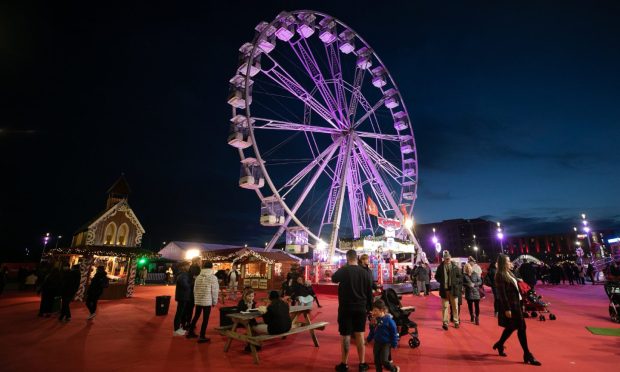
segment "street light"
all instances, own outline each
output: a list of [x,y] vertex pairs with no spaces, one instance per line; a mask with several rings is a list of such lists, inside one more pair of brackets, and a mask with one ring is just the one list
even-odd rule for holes
[[476,236],[474,233],[473,238],[473,249],[475,253],[476,258],[476,262],[478,259],[478,248],[476,240]]
[[503,241],[504,235],[501,227],[501,223],[499,222],[497,222],[497,237],[500,241],[500,245],[501,253],[504,253],[503,248]]
[[[581,215],[583,227],[583,231],[587,234],[586,235],[588,243],[588,248],[591,254],[593,254],[592,250],[590,234],[591,229],[586,218],[586,214],[582,213]],[[575,230],[576,232],[576,228],[574,228]],[[601,257],[602,259],[602,255],[601,253]]]
[[414,224],[414,222],[412,218],[406,218],[404,224],[407,229],[411,230]]
[[57,249],[60,241],[62,239],[62,235],[58,235],[60,236],[57,236],[55,248]]
[[43,238],[43,249],[41,255],[41,260],[42,262],[45,253],[46,247],[50,239],[50,233],[48,232]]
[[436,235],[436,230],[437,229],[433,228],[433,236],[432,240],[435,246],[436,255],[438,262],[439,264],[440,262],[440,258],[439,254],[441,251],[441,245]]

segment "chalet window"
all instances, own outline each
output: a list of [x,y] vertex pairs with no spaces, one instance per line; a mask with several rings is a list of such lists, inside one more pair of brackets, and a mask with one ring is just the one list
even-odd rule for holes
[[118,231],[117,240],[117,245],[123,245],[121,246],[127,245],[127,241],[129,230],[127,223],[123,223],[120,227]]
[[107,245],[113,245],[116,237],[116,232],[117,230],[116,225],[114,222],[110,222],[106,227],[104,237],[104,244]]

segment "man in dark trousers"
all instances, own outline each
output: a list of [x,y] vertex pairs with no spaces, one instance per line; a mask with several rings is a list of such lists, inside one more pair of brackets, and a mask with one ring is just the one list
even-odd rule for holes
[[106,271],[104,266],[98,266],[96,272],[94,276],[91,280],[89,287],[87,291],[86,301],[86,305],[90,313],[86,320],[91,320],[96,316],[97,304],[100,297],[103,293],[103,290],[109,286],[109,282]]
[[61,310],[60,314],[59,321],[63,321],[67,322],[71,320],[70,304],[74,297],[79,287],[80,283],[81,276],[80,272],[79,265],[74,265],[71,270],[67,269],[63,271],[62,275],[60,292],[61,298]]
[[341,336],[341,363],[335,367],[337,371],[348,371],[348,360],[351,335],[354,335],[355,342],[360,364],[359,365],[359,371],[367,371],[369,367],[365,360],[364,333],[367,315],[371,308],[372,300],[372,278],[368,271],[358,265],[357,254],[355,250],[350,250],[346,252],[347,264],[336,271],[332,276],[332,282],[339,283],[338,292],[338,318],[339,332]]
[[439,293],[442,301],[442,327],[444,330],[448,330],[449,317],[448,312],[448,308],[451,307],[454,323],[454,327],[459,329],[459,316],[458,301],[461,296],[462,286],[462,273],[460,268],[456,263],[452,262],[450,253],[447,250],[443,252],[443,260],[436,270],[435,278],[440,285]]
[[179,273],[176,280],[175,296],[175,300],[177,303],[177,307],[174,319],[174,329],[173,336],[184,336],[186,331],[184,328],[186,328],[185,320],[187,317],[187,313],[191,311],[189,307],[190,303],[190,296],[192,293],[191,284],[191,280],[188,272],[189,264],[188,262],[183,262],[179,267]]
[[184,322],[184,329],[188,331],[193,317],[194,305],[194,296],[193,291],[195,280],[201,271],[202,265],[202,258],[199,256],[193,258],[188,272],[190,280],[190,301],[188,305],[188,309],[185,314]]

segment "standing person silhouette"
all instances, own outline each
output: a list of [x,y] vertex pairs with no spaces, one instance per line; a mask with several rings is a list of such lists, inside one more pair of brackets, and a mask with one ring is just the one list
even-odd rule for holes
[[332,277],[332,281],[339,284],[338,289],[338,320],[339,332],[341,336],[341,363],[336,366],[336,371],[348,371],[348,365],[349,349],[352,335],[353,335],[359,359],[359,371],[367,371],[369,367],[365,360],[364,332],[366,323],[367,315],[371,308],[372,302],[372,279],[370,273],[365,269],[358,265],[358,260],[356,250],[348,250],[346,254],[347,264],[336,271]]
[[526,326],[522,311],[522,300],[517,281],[512,272],[513,266],[508,255],[500,254],[497,263],[497,271],[495,279],[496,290],[499,303],[498,323],[504,330],[499,340],[493,345],[493,349],[498,351],[499,356],[507,356],[504,352],[504,345],[506,341],[516,329],[518,336],[519,342],[523,350],[523,354],[524,363],[540,366],[540,362],[536,360],[528,348],[526,330]]

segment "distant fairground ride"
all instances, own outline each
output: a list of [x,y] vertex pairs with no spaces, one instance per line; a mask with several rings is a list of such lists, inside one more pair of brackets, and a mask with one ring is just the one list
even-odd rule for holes
[[[369,204],[381,215],[403,221],[404,216],[411,215],[417,196],[418,173],[417,152],[411,121],[398,88],[387,68],[371,47],[353,30],[342,22],[326,14],[308,10],[281,13],[272,21],[258,23],[254,40],[241,46],[237,73],[231,78],[228,103],[233,107],[228,144],[238,149],[241,160],[239,187],[255,190],[261,202],[260,224],[279,228],[267,246],[270,250],[286,230],[287,244],[303,251],[310,245],[320,248],[329,247],[329,259],[333,255],[339,235],[356,238],[375,232],[376,224],[366,212]],[[409,226],[398,230],[397,237],[409,237],[415,241]]]

